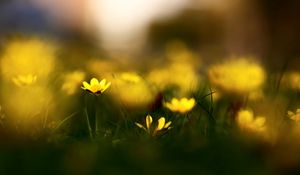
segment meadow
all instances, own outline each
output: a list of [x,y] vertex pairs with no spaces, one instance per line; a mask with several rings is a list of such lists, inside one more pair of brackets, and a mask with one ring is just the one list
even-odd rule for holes
[[1,90],[0,109],[0,174],[164,174],[299,174],[300,153],[299,148],[300,122],[300,71],[285,69],[281,71],[272,71],[257,57],[250,55],[225,55],[213,62],[206,62],[209,58],[204,58],[198,53],[180,41],[171,41],[155,53],[145,53],[137,58],[133,58],[126,55],[108,55],[104,52],[85,43],[75,46],[64,44],[57,40],[35,36],[10,38],[2,42],[0,58],[0,86]]

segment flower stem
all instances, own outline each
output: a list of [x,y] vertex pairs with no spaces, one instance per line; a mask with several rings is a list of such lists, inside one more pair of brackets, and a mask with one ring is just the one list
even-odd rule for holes
[[92,128],[91,127],[88,114],[86,107],[84,111],[85,111],[86,121],[87,119],[87,124],[89,132],[90,139],[93,140]]
[[96,137],[97,137],[99,133],[99,131],[98,120],[99,120],[98,116],[97,103],[98,105],[97,101],[98,103],[97,96],[95,96],[95,100],[94,98],[95,102],[94,103],[95,117],[95,134],[94,132],[95,136]]

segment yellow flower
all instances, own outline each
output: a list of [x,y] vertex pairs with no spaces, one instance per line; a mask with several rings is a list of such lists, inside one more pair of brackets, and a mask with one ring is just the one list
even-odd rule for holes
[[265,117],[261,117],[259,116],[255,118],[254,117],[253,111],[249,110],[242,110],[238,112],[237,117],[237,121],[238,125],[242,130],[259,133],[264,132],[266,129],[266,127],[265,123],[266,121]]
[[169,109],[174,112],[185,113],[189,111],[194,107],[196,103],[194,98],[186,99],[188,98],[183,98],[179,99],[175,98],[172,98],[171,102],[167,102],[165,103],[165,107]]
[[62,86],[62,90],[66,92],[69,96],[70,95],[74,94],[77,90],[77,89],[80,84],[84,79],[85,77],[85,73],[81,71],[77,70],[78,71],[71,72],[66,74],[63,79],[64,79],[64,82]]
[[93,78],[90,80],[90,84],[85,81],[81,84],[83,84],[82,89],[83,89],[92,93],[96,94],[103,93],[109,86],[110,88],[111,82],[107,82],[106,79],[102,79],[99,83],[98,79],[94,78]]
[[158,122],[157,126],[153,129],[152,124],[153,120],[151,116],[149,115],[147,115],[145,120],[146,126],[144,126],[141,124],[136,122],[135,124],[140,128],[146,131],[149,135],[155,136],[159,133],[158,132],[171,129],[170,125],[171,125],[172,122],[171,121],[167,122],[166,123],[166,119],[164,117],[160,117],[158,120]]
[[16,85],[20,87],[25,86],[27,86],[35,83],[37,78],[37,76],[36,75],[28,74],[26,75],[18,75],[18,76],[13,78],[12,80]]
[[159,59],[155,62],[150,65],[150,69],[148,73],[145,78],[152,84],[160,91],[164,91],[170,89],[175,90],[179,96],[186,96],[192,92],[196,92],[199,88],[200,83],[202,79],[202,75],[198,73],[202,66],[201,62],[201,58],[196,54],[191,51],[183,42],[174,40],[168,43],[165,48],[165,55],[164,55],[166,59]]
[[300,109],[298,109],[297,108],[296,113],[292,112],[293,111],[288,111],[288,116],[290,119],[295,121],[296,122],[300,121]]
[[131,83],[137,83],[141,81],[141,77],[135,73],[129,72],[124,72],[120,74],[120,78],[124,81]]
[[26,75],[30,73],[37,76],[41,81],[45,81],[53,71],[55,68],[56,52],[56,48],[52,42],[47,40],[43,40],[38,38],[28,38],[24,39],[14,39],[7,43],[5,48],[3,50],[3,54],[0,60],[0,70],[2,74],[3,74],[5,78],[10,79],[19,75]]
[[141,76],[136,73],[132,72],[119,72],[121,73],[116,73],[112,79],[111,80],[114,85],[110,92],[115,100],[122,103],[123,106],[130,108],[143,107],[147,106],[153,102],[156,95],[155,89],[152,88]]
[[229,93],[240,94],[246,94],[256,90],[260,89],[265,80],[265,72],[263,68],[259,65],[246,59],[241,59],[237,60],[233,60],[226,62],[222,64],[214,65],[210,67],[208,73],[209,79],[213,86],[224,91]]

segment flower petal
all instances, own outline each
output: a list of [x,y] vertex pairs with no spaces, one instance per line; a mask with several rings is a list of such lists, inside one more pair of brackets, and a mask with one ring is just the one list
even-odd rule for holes
[[85,81],[81,84],[83,85],[82,88],[85,89],[90,89],[90,84]]
[[154,130],[158,131],[163,129],[165,125],[165,119],[166,118],[162,117],[158,120],[158,124],[156,129]]
[[146,126],[148,130],[150,129],[152,122],[153,121],[151,116],[149,115],[147,115],[146,118]]
[[112,82],[109,82],[105,85],[101,86],[101,93],[102,93],[107,89],[110,87],[111,83]]
[[93,77],[90,81],[90,84],[91,86],[99,84],[99,83],[98,79],[94,78]]
[[166,123],[164,127],[165,128],[169,128],[169,126],[170,126],[172,122],[170,121]]
[[139,123],[135,122],[136,126],[138,126],[140,128],[145,130],[146,132],[147,130],[144,126]]
[[100,86],[104,87],[105,86],[107,81],[105,80],[107,79],[102,79],[99,84],[100,84]]

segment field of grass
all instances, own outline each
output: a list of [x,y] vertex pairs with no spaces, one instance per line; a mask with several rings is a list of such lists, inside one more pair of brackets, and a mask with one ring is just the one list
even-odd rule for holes
[[300,108],[300,71],[289,71],[283,67],[283,71],[270,71],[267,66],[252,56],[225,57],[214,63],[206,63],[204,58],[181,42],[177,41],[170,42],[162,51],[155,53],[146,53],[138,58],[132,58],[125,55],[111,56],[83,44],[79,47],[67,47],[57,41],[35,37],[9,39],[2,44],[0,60],[1,75],[0,80],[1,97],[0,102],[0,174],[166,174],[256,174],[299,174],[300,156]]

